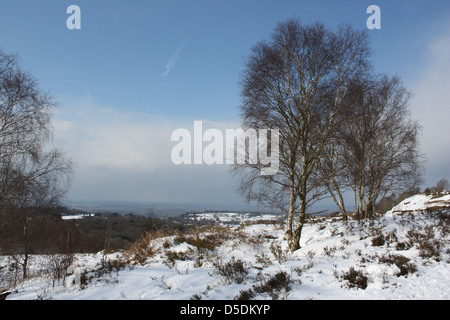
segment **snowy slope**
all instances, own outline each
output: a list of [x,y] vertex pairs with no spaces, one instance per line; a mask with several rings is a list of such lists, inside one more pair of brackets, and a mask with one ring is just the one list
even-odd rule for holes
[[[448,228],[449,216],[439,211],[420,213],[427,207],[448,202],[448,195],[440,199],[418,195],[404,201],[384,216],[368,221],[344,221],[328,218],[317,218],[309,222],[302,231],[301,250],[291,253],[287,249],[282,225],[275,223],[252,223],[208,229],[191,236],[175,236],[157,239],[151,243],[152,254],[139,262],[123,263],[131,257],[123,253],[117,253],[105,256],[101,253],[94,255],[77,255],[74,265],[82,275],[82,285],[76,284],[76,274],[69,276],[55,285],[44,275],[33,278],[13,289],[7,299],[17,300],[34,299],[71,299],[186,300],[190,299],[221,300],[231,300],[236,298],[301,300],[310,299],[450,299],[450,253]],[[121,265],[119,269],[105,271],[105,266]],[[34,265],[39,267],[41,257],[34,257]]]
[[429,195],[427,196],[423,194],[418,194],[406,199],[396,206],[391,210],[392,212],[415,211],[425,210],[429,208],[443,207],[450,208],[450,194],[449,193],[438,196],[436,195]]

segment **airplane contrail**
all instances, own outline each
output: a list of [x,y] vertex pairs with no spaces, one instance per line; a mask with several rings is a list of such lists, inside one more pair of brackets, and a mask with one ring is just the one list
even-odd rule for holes
[[166,67],[165,72],[161,74],[162,77],[166,77],[179,59],[180,55],[182,51],[189,41],[195,32],[195,29],[186,39],[184,42],[175,53],[166,65]]

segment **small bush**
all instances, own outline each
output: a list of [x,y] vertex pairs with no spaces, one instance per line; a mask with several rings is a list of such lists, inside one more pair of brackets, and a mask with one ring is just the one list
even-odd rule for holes
[[351,267],[348,272],[344,273],[342,278],[344,279],[342,280],[347,280],[349,288],[353,288],[355,287],[363,290],[367,288],[368,282],[368,278],[362,271],[356,270],[352,267]]
[[417,244],[419,251],[419,257],[426,259],[431,258],[437,261],[440,261],[440,251],[441,245],[440,241],[435,239],[435,233],[433,227],[429,226],[424,228],[422,232],[412,229],[407,232],[407,236],[411,242]]
[[55,254],[51,255],[48,255],[48,258],[45,264],[45,269],[47,273],[52,281],[53,288],[57,281],[64,280],[67,275],[67,269],[72,265],[74,258],[74,254]]
[[259,294],[266,294],[270,296],[274,300],[278,300],[281,293],[288,293],[291,289],[291,277],[284,271],[280,271],[262,283],[253,285],[252,288],[245,290],[241,290],[234,300],[249,300],[255,298]]
[[166,263],[169,267],[173,267],[175,265],[176,261],[176,260],[185,261],[189,259],[190,257],[190,255],[188,253],[184,252],[177,252],[169,250],[167,250],[166,253],[167,259],[167,263]]
[[395,264],[399,269],[400,270],[396,275],[399,277],[408,275],[409,273],[413,273],[417,271],[416,267],[413,263],[409,263],[410,259],[402,255],[394,254],[390,254],[380,258],[380,262],[391,264]]
[[334,257],[335,253],[337,249],[337,247],[334,247],[336,246],[330,248],[327,246],[326,245],[323,249],[324,253],[324,255],[331,257]]
[[248,274],[248,271],[243,261],[239,259],[237,261],[233,256],[230,261],[224,264],[220,263],[215,264],[218,274],[222,276],[230,283],[235,283],[239,284],[243,283],[245,279]]
[[235,300],[249,300],[253,299],[256,295],[252,288],[250,288],[246,290],[241,290],[239,293],[235,298]]
[[223,244],[224,241],[237,238],[243,237],[243,234],[239,232],[231,232],[229,228],[223,227],[214,227],[206,226],[196,230],[193,234],[189,235],[178,236],[174,238],[174,244],[176,245],[185,242],[191,245],[196,247],[200,250],[207,250],[212,251]]
[[413,243],[409,241],[404,241],[406,242],[398,242],[396,245],[395,249],[399,251],[402,251],[411,249],[413,247]]
[[257,293],[267,293],[274,300],[278,299],[279,295],[282,291],[289,292],[291,289],[290,282],[291,284],[291,277],[284,271],[279,271],[265,282],[259,285],[254,286],[254,291]]
[[119,271],[129,266],[127,261],[120,259],[110,259],[104,255],[99,264],[92,270],[87,269],[83,271],[80,275],[80,288],[85,289],[88,284],[94,281],[100,281],[108,283],[117,283],[118,279],[111,278],[113,272],[116,272],[116,275],[118,275]]
[[187,242],[187,240],[185,236],[179,235],[175,237],[173,241],[175,245],[178,245],[182,243]]
[[108,259],[106,256],[102,258],[100,268],[98,269],[99,275],[108,274],[114,272],[118,273],[121,269],[125,269],[128,265],[128,264],[125,260],[119,259]]
[[270,246],[270,248],[271,252],[277,261],[281,264],[289,259],[289,254],[287,250],[283,250],[280,244],[275,243],[277,242],[272,242]]
[[194,237],[188,237],[186,241],[187,243],[196,247],[199,249],[214,250],[216,246],[216,245],[213,240],[215,238],[209,237],[202,238],[198,235]]
[[155,240],[166,236],[168,235],[161,230],[157,230],[153,232],[145,232],[145,234],[141,236],[139,240],[133,243],[130,247],[125,253],[128,259],[128,262],[136,262],[140,264],[144,264],[148,258],[153,256],[157,251]]
[[431,258],[437,261],[440,261],[440,242],[436,240],[428,240],[426,241],[424,240],[420,242],[419,243],[418,247],[419,251],[419,256],[422,258],[426,259]]
[[385,236],[385,240],[389,248],[390,244],[393,244],[398,242],[398,238],[394,229]]
[[384,245],[386,241],[384,235],[380,233],[381,234],[379,234],[372,238],[372,246],[382,246]]
[[264,252],[262,252],[255,255],[257,264],[258,263],[261,264],[261,269],[266,267],[272,264],[272,262],[270,256],[264,254]]

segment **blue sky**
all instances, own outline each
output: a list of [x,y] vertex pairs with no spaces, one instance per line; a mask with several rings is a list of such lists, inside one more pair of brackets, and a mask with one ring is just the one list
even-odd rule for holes
[[[413,116],[424,121],[423,149],[428,157],[426,177],[428,186],[443,177],[450,179],[450,171],[446,165],[450,159],[449,142],[450,132],[443,120],[449,113],[448,91],[442,86],[449,81],[450,17],[450,2],[446,0],[421,1],[417,0],[272,1],[264,0],[219,1],[193,0],[174,1],[62,0],[31,1],[25,0],[0,0],[0,48],[20,55],[23,68],[34,74],[42,88],[50,90],[61,106],[55,117],[55,143],[77,162],[77,172],[69,196],[73,200],[124,200],[220,203],[242,203],[241,197],[235,192],[236,183],[224,167],[175,167],[170,162],[170,132],[175,128],[192,126],[193,120],[205,120],[212,126],[223,128],[236,125],[239,119],[239,80],[244,58],[255,43],[269,37],[276,23],[295,16],[305,23],[320,21],[333,28],[344,21],[359,29],[366,29],[367,7],[374,3],[381,8],[382,29],[369,31],[374,52],[373,62],[377,71],[401,76],[408,88],[416,94],[411,106]],[[67,7],[73,4],[81,8],[81,30],[70,30],[66,28]]]

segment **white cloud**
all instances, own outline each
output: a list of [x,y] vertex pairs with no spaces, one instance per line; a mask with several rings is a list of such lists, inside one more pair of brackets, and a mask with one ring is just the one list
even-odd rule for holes
[[98,109],[87,115],[82,115],[75,119],[68,120],[59,118],[55,120],[55,143],[66,149],[82,168],[97,168],[127,170],[143,172],[153,171],[167,165],[167,161],[170,160],[170,149],[169,142],[171,130],[169,122],[165,119],[144,115],[121,113],[104,109]]
[[[202,166],[186,165],[175,166],[171,160],[171,150],[178,142],[171,142],[171,134],[175,129],[184,128],[193,133],[193,119],[173,119],[136,112],[120,112],[104,106],[95,107],[92,98],[81,98],[65,106],[64,111],[58,113],[54,122],[54,144],[74,160],[76,166],[74,179],[69,198],[73,200],[163,201],[205,203],[239,203],[241,198],[236,192],[236,184],[226,165]],[[215,122],[204,120],[204,130],[212,127],[221,130],[238,127],[236,122]]]

